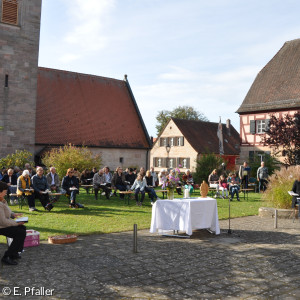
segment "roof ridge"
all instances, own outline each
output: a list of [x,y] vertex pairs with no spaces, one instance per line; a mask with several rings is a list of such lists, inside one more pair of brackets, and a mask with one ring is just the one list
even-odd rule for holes
[[112,78],[110,77],[106,77],[98,75],[92,74],[83,73],[79,72],[71,71],[64,70],[51,68],[45,67],[40,67],[39,65],[38,69],[45,70],[53,71],[59,73],[71,74],[75,74],[81,76],[88,77],[92,77],[106,79],[113,80],[117,81],[124,82],[124,80]]

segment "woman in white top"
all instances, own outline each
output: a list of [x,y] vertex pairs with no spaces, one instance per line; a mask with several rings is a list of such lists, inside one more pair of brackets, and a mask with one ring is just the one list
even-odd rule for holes
[[167,180],[167,175],[168,175],[166,170],[164,169],[162,169],[159,174],[158,176],[159,182],[159,186],[161,186],[165,184]]
[[[146,180],[145,182],[143,179],[143,177],[140,173],[135,180],[132,186],[131,187],[132,192],[133,190],[135,191],[135,195],[136,203],[138,206],[142,206],[142,203],[144,199],[145,195]],[[141,191],[141,201],[139,202],[138,196]]]

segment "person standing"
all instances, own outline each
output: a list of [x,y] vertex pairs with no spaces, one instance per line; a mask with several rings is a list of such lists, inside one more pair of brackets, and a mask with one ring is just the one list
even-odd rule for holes
[[239,171],[239,177],[241,181],[242,187],[244,188],[248,188],[248,184],[250,175],[250,166],[248,166],[248,164],[246,161],[240,166]]
[[268,180],[268,169],[269,168],[265,167],[265,164],[262,160],[261,165],[262,166],[258,168],[257,173],[257,179],[259,182],[259,192],[260,192],[262,188],[263,192],[265,191],[267,186]]

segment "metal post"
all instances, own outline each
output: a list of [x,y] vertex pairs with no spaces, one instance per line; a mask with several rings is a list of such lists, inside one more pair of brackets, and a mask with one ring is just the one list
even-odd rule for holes
[[278,215],[278,211],[279,210],[275,209],[275,215],[274,224],[274,228],[277,229],[277,225],[278,225],[277,221]]
[[230,228],[230,197],[229,200],[229,225],[228,234],[231,234],[232,232]]
[[137,253],[137,224],[134,224],[134,229],[133,236],[134,234],[133,238],[134,236],[133,243],[133,252],[136,253]]

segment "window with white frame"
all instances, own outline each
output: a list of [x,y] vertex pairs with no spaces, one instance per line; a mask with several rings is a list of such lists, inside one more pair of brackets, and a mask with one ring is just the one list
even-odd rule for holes
[[170,158],[169,161],[169,168],[173,168],[174,167],[174,163],[172,158]]
[[177,146],[180,146],[181,145],[180,138],[179,136],[177,139],[176,137],[177,141]]
[[182,162],[182,166],[183,168],[187,168],[187,159],[183,159]]
[[174,138],[170,138],[170,146],[173,147],[174,145]]
[[256,132],[257,134],[261,134],[265,133],[266,125],[266,120],[257,120],[256,123]]
[[162,162],[161,158],[158,158],[157,161],[157,167],[162,167]]

